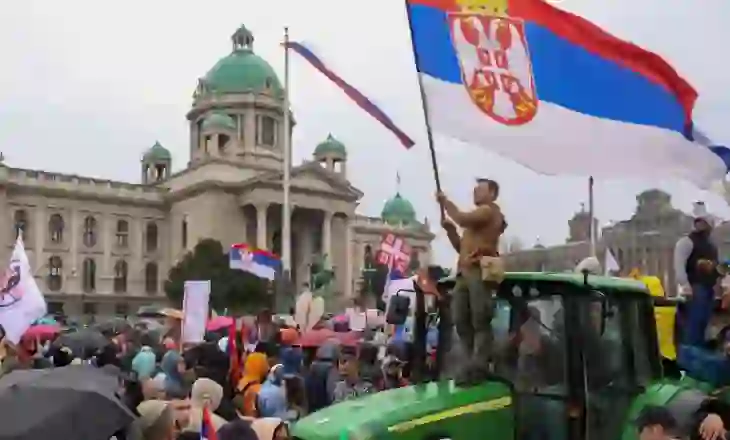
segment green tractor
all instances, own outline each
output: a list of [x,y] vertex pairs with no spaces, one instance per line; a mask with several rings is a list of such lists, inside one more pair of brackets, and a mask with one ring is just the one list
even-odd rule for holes
[[[406,440],[542,439],[559,440],[631,440],[639,437],[634,422],[642,408],[648,405],[664,405],[686,392],[705,385],[695,381],[664,377],[657,337],[654,304],[645,284],[639,281],[571,273],[508,273],[495,297],[495,312],[492,322],[495,343],[494,376],[485,382],[466,387],[457,386],[453,380],[422,381],[425,352],[425,315],[423,294],[417,294],[413,373],[416,385],[378,393],[328,407],[303,418],[293,426],[292,435],[299,440],[391,439]],[[459,357],[449,358],[450,325],[447,295],[436,301],[440,319],[439,347],[436,364],[438,370],[459,362]],[[439,287],[444,293],[453,288],[453,280],[443,280]]]

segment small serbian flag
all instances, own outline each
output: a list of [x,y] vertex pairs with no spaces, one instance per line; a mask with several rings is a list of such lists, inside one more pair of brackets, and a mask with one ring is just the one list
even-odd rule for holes
[[207,406],[202,409],[202,421],[200,435],[200,440],[217,440],[217,434],[212,422],[211,412]]
[[281,262],[279,257],[267,251],[253,248],[245,244],[232,244],[229,255],[230,268],[245,271],[269,280],[274,280],[277,271],[280,270]]

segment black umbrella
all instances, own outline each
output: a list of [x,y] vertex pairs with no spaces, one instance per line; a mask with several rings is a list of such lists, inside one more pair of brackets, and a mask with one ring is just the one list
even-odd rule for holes
[[142,306],[137,310],[136,314],[138,317],[157,318],[162,317],[162,309],[157,306]]
[[75,356],[85,358],[101,349],[110,343],[109,339],[103,335],[100,331],[90,328],[84,328],[70,333],[63,334],[54,341],[54,345],[58,347],[67,347],[71,349]]
[[92,325],[91,328],[95,329],[102,333],[106,334],[115,335],[123,332],[127,330],[131,327],[130,323],[124,318],[114,318]]
[[116,432],[126,427],[134,420],[134,416],[116,395],[118,387],[118,377],[93,367],[80,365],[44,370],[17,370],[0,378],[0,420],[0,440],[40,440],[65,438],[79,440],[89,440],[108,439]]

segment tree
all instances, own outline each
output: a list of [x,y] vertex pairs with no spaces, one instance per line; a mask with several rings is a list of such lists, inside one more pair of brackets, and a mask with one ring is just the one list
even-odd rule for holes
[[239,311],[267,305],[270,300],[267,294],[268,288],[267,281],[249,273],[238,270],[230,269],[228,255],[219,241],[211,239],[204,239],[199,242],[192,251],[187,253],[168,273],[168,278],[164,284],[164,291],[173,304],[181,305],[184,297],[184,282],[188,280],[211,280],[211,305],[214,310],[221,310],[226,309]]

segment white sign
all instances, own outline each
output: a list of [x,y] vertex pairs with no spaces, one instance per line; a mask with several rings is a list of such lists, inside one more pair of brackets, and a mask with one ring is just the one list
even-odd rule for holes
[[203,342],[209,311],[209,302],[211,290],[211,281],[185,281],[184,286],[183,317],[181,343],[196,343]]
[[351,331],[364,331],[367,326],[367,316],[366,312],[360,310],[355,308],[347,308],[345,311],[345,315],[348,317],[349,325]]
[[13,250],[8,268],[0,277],[0,323],[8,341],[14,344],[18,343],[22,336],[35,321],[43,317],[47,312],[47,305],[43,295],[40,291],[33,276],[21,236],[19,235]]

